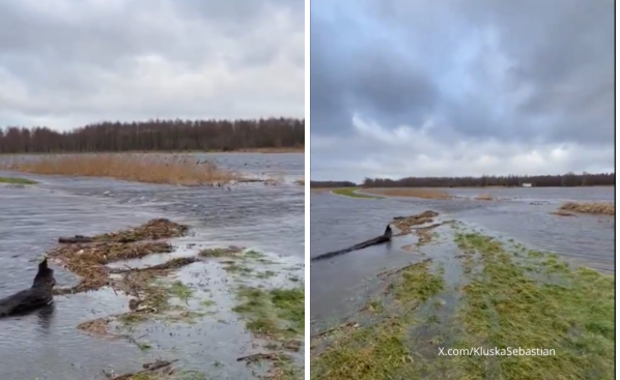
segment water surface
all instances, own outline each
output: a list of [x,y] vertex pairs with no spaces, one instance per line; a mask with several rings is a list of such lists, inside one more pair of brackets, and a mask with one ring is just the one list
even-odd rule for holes
[[[615,272],[615,223],[613,217],[581,215],[577,217],[563,217],[551,214],[565,201],[610,201],[614,199],[614,187],[581,188],[485,189],[484,193],[505,199],[501,201],[479,201],[472,199],[482,192],[477,189],[449,189],[452,193],[461,198],[453,200],[432,200],[409,198],[359,199],[318,192],[311,193],[311,257],[349,246],[381,234],[386,224],[396,216],[409,216],[429,209],[440,213],[438,220],[459,220],[488,234],[513,239],[531,248],[553,252],[579,265],[586,265],[607,272]],[[315,331],[353,314],[377,288],[377,273],[387,268],[395,268],[421,259],[417,255],[400,249],[414,237],[396,238],[391,244],[373,247],[339,256],[333,259],[313,263],[311,267],[311,318]],[[424,249],[427,257],[432,257],[437,247],[429,246]]]
[[[95,234],[139,225],[150,219],[164,217],[194,227],[193,235],[173,241],[180,248],[171,255],[194,255],[198,248],[236,245],[258,250],[274,260],[276,267],[287,271],[287,275],[271,279],[275,286],[291,285],[286,276],[294,274],[303,277],[304,233],[304,188],[292,182],[303,177],[303,154],[227,154],[196,155],[197,159],[214,158],[223,166],[260,175],[281,174],[287,179],[283,185],[244,184],[225,188],[185,187],[143,184],[107,179],[33,175],[0,171],[0,176],[14,175],[39,181],[37,185],[24,187],[0,186],[0,264],[3,269],[0,279],[0,297],[30,286],[36,270],[36,262],[62,235]],[[113,370],[117,374],[139,370],[143,363],[157,358],[178,359],[184,368],[203,371],[215,378],[243,379],[255,378],[242,362],[236,362],[236,358],[256,351],[255,340],[245,330],[244,320],[229,310],[234,306],[235,281],[216,263],[197,263],[183,268],[172,276],[171,281],[179,279],[209,296],[215,303],[213,312],[192,325],[181,323],[152,323],[138,327],[134,335],[152,346],[151,350],[140,350],[135,344],[125,340],[108,341],[86,335],[75,328],[79,323],[128,310],[127,298],[107,289],[57,298],[53,307],[20,318],[8,318],[0,321],[0,379],[82,380],[103,378],[102,370]],[[72,285],[78,279],[61,268],[54,267],[58,286]],[[130,262],[132,266],[149,265],[168,260],[170,255],[157,255]]]

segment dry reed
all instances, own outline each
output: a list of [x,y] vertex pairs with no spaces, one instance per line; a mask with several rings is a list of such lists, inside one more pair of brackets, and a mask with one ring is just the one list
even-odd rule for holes
[[47,175],[58,175],[96,177],[108,177],[123,180],[157,184],[198,185],[224,183],[242,179],[238,173],[221,169],[214,163],[207,161],[198,161],[193,157],[185,155],[163,155],[124,153],[117,154],[111,153],[107,154],[83,154],[51,155],[0,162],[0,169]]
[[291,147],[269,148],[248,148],[234,149],[230,151],[226,151],[225,153],[284,153],[305,153],[305,146],[300,146]]
[[567,202],[560,207],[560,210],[573,212],[580,213],[590,214],[605,215],[615,215],[615,202],[589,202],[585,203],[571,202]]
[[561,210],[557,210],[559,211],[551,212],[551,214],[559,216],[571,217],[575,216],[575,214],[565,211]]
[[273,174],[268,177],[268,178],[264,180],[264,184],[266,185],[277,186],[283,184],[285,181],[285,175],[281,173],[276,173],[278,174]]
[[477,200],[488,201],[498,200],[498,198],[491,196],[493,195],[487,194],[480,194],[473,199]]
[[[401,236],[406,235],[412,233],[414,225],[415,226],[426,224],[433,222],[435,217],[439,215],[436,211],[428,210],[418,214],[406,217],[395,217],[392,222],[393,225],[398,228],[401,232],[394,236]],[[428,226],[433,228],[437,226],[435,226]]]
[[446,200],[455,198],[447,191],[442,189],[420,188],[363,188],[364,192],[379,195],[405,197],[412,197],[426,199]]

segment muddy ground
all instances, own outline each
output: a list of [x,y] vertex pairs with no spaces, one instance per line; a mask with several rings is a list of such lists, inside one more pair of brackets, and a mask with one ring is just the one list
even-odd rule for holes
[[[276,186],[250,184],[237,186],[229,190],[149,185],[103,179],[70,178],[55,176],[26,176],[37,181],[37,185],[22,187],[0,186],[0,209],[4,217],[0,234],[0,261],[8,274],[0,279],[0,294],[9,294],[30,285],[37,261],[46,251],[54,265],[58,293],[53,306],[23,317],[10,318],[0,321],[0,378],[31,379],[149,379],[159,377],[189,379],[217,378],[226,379],[254,379],[259,378],[296,379],[303,370],[303,334],[299,334],[299,306],[303,296],[303,188],[293,183],[303,175],[303,155],[296,161],[285,155],[256,155],[255,163],[248,161],[248,153],[245,159],[257,177],[272,170],[285,173],[285,182]],[[64,256],[56,251],[58,236],[98,235],[136,227],[159,217],[188,226],[187,233],[144,240],[88,243],[76,250],[63,244]],[[90,261],[89,270],[68,264],[66,257],[104,251],[116,253]],[[103,264],[110,280],[104,284],[100,281]],[[237,166],[244,166],[242,159],[229,155],[224,160],[238,160]],[[31,366],[14,366],[28,356]],[[166,364],[161,360],[172,362],[154,371],[151,363]],[[107,244],[104,249],[90,247]],[[133,373],[135,377],[121,377]]]
[[[605,216],[558,217],[549,213],[567,200],[608,200],[614,194],[600,193],[598,199],[592,199],[592,194],[546,193],[497,194],[511,201],[497,202],[469,199],[442,201],[402,199],[356,199],[326,194],[312,194],[312,255],[354,244],[380,233],[387,221],[393,220],[395,237],[391,243],[313,264],[311,268],[311,358],[311,371],[313,379],[400,379],[423,378],[471,379],[614,378],[614,220]],[[440,350],[470,348],[544,348],[556,350],[556,356],[439,356]]]

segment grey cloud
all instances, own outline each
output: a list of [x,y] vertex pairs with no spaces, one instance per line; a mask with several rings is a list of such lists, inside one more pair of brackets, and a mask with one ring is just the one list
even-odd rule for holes
[[[464,138],[483,138],[494,137],[511,141],[578,142],[588,144],[603,144],[609,142],[614,132],[613,112],[614,28],[613,2],[608,0],[593,2],[587,0],[498,2],[490,0],[465,0],[450,2],[450,7],[440,2],[416,1],[364,1],[368,14],[378,19],[385,29],[399,35],[404,50],[409,49],[419,65],[427,65],[422,70],[388,44],[379,45],[368,42],[363,49],[346,49],[343,42],[336,43],[342,50],[336,53],[320,41],[322,33],[338,41],[340,19],[329,21],[328,17],[314,21],[312,46],[313,65],[312,98],[320,108],[329,100],[333,108],[344,103],[350,116],[355,108],[364,107],[364,111],[381,123],[394,126],[399,124],[420,125],[418,114],[425,115],[432,111],[446,119],[444,127],[433,131],[439,135],[455,133]],[[438,85],[449,57],[476,33],[480,45],[477,57],[468,64],[467,71],[477,86],[470,96],[455,96],[449,87]],[[327,109],[316,109],[313,100],[312,113],[321,114],[321,123],[347,128],[351,123],[342,125],[343,111],[334,112],[335,123],[330,123]],[[331,71],[330,76],[346,78],[337,82],[342,88],[335,92],[330,85],[318,84],[315,91],[314,76],[328,78],[322,71]],[[507,102],[512,93],[525,88],[530,89],[518,100],[512,100],[502,115],[495,113],[499,101]],[[335,72],[342,67],[333,63],[339,60],[347,60],[355,54],[357,65]],[[497,54],[508,60],[506,68],[488,63]],[[356,70],[367,71],[369,75],[348,75]],[[313,130],[321,131],[328,126],[316,126],[313,121]],[[484,33],[494,35],[490,41],[484,39]],[[344,99],[355,99],[345,104]]]
[[0,0],[0,81],[0,120],[17,118],[28,120],[28,116],[47,120],[88,119],[170,117],[252,117],[278,115],[303,117],[304,28],[303,0],[285,0],[231,1],[225,2],[189,0],[184,1],[152,0],[102,2],[53,0],[46,2]]
[[[325,0],[312,0],[311,55],[312,172],[314,179],[361,179],[365,176],[385,175],[396,176],[421,175],[552,173],[567,171],[614,170],[614,3],[610,0],[592,2],[586,0],[501,2],[490,0],[458,0],[450,2],[371,0],[355,3],[341,2],[338,11]],[[382,140],[356,129],[352,118],[354,113],[381,126]],[[395,134],[402,125],[410,127],[408,134]]]

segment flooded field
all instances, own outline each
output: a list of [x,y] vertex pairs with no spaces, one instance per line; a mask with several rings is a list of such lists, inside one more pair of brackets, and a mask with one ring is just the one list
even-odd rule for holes
[[[256,329],[257,317],[246,307],[248,302],[281,301],[283,290],[294,292],[304,288],[304,188],[293,183],[304,176],[304,159],[302,154],[196,154],[196,160],[214,159],[222,166],[259,177],[277,174],[284,180],[274,187],[260,183],[240,184],[229,187],[188,187],[143,184],[105,179],[31,175],[0,171],[0,176],[17,176],[38,181],[33,185],[0,184],[0,262],[4,270],[0,280],[0,298],[29,287],[36,272],[37,262],[47,252],[56,247],[59,236],[95,235],[138,226],[152,219],[164,218],[190,226],[187,236],[169,239],[173,251],[108,264],[110,268],[143,268],[160,264],[178,257],[198,258],[195,262],[166,273],[159,281],[170,290],[170,303],[182,311],[182,318],[165,316],[132,323],[110,323],[115,339],[78,330],[77,326],[83,323],[129,312],[131,298],[107,285],[93,291],[55,296],[54,305],[28,315],[0,320],[0,379],[96,380],[141,370],[144,363],[161,360],[176,360],[177,373],[170,378],[197,379],[254,379],[261,375],[295,379],[303,370],[303,333],[290,328],[285,339]],[[75,286],[80,280],[75,274],[52,262],[58,288]],[[237,359],[259,353],[270,353],[278,360],[251,360]],[[218,254],[235,245],[236,256]],[[298,320],[300,315],[288,315],[286,320]],[[26,357],[29,365],[19,365]]]
[[[527,189],[490,189],[485,192],[500,200],[475,200],[481,191],[474,189],[447,189],[458,198],[445,200],[387,197],[383,199],[367,199],[317,192],[311,193],[311,257],[348,247],[382,234],[388,222],[395,226],[392,242],[312,263],[311,274],[312,377],[317,379],[348,378],[364,379],[437,378],[549,378],[558,369],[533,359],[526,363],[500,359],[437,359],[438,347],[493,346],[534,344],[571,352],[558,361],[581,362],[576,346],[586,350],[599,346],[613,349],[613,329],[606,320],[613,317],[613,277],[604,276],[615,273],[614,216],[581,215],[569,217],[552,214],[566,201],[614,201],[614,188],[558,189]],[[607,326],[596,331],[596,340],[566,343],[562,333],[544,335],[538,331],[533,335],[542,337],[525,342],[528,326],[537,326],[537,313],[553,313],[564,314],[576,335],[591,325],[578,318],[591,318]],[[584,376],[575,378],[608,378],[613,360],[607,353],[596,352],[584,375],[577,367],[568,368],[566,374]],[[438,213],[412,223],[411,231],[402,231],[398,226],[407,226],[408,217],[427,210]],[[559,293],[545,293],[558,282],[570,288],[573,296],[560,298]],[[583,310],[590,310],[586,299],[596,299],[597,316],[582,316]],[[516,303],[525,293],[544,301],[534,305]],[[526,308],[529,314],[530,322],[511,314]],[[543,369],[530,375],[524,368],[538,365]],[[568,270],[580,266],[595,268],[593,272]],[[515,337],[511,330],[522,331],[522,337]]]

